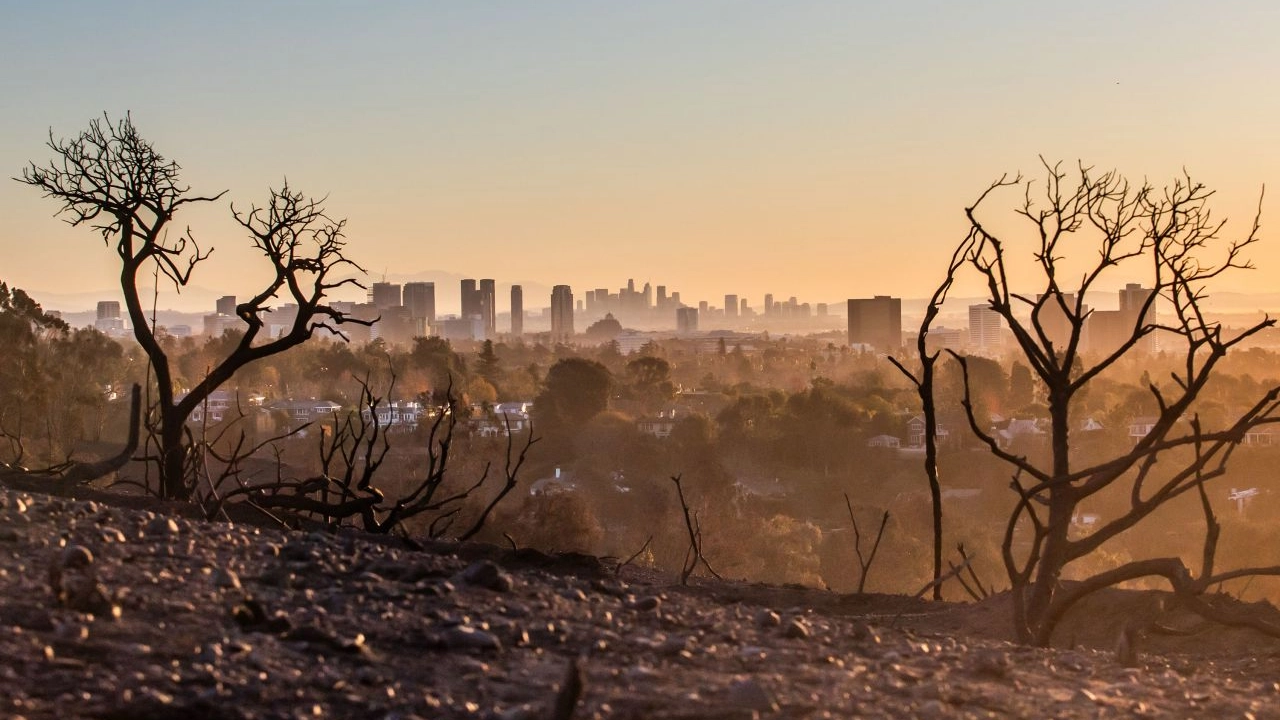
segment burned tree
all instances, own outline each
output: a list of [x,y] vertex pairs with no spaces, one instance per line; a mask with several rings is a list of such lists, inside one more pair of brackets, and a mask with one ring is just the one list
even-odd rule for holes
[[[196,459],[186,421],[213,391],[245,365],[301,344],[322,328],[339,334],[342,323],[358,321],[326,303],[333,289],[360,282],[349,277],[334,279],[342,270],[364,272],[345,255],[344,223],[327,216],[321,203],[285,186],[271,191],[265,205],[231,213],[266,259],[267,279],[263,289],[235,309],[245,331],[233,349],[184,395],[179,395],[167,355],[146,312],[146,299],[139,283],[150,275],[162,276],[179,290],[188,284],[196,267],[209,257],[211,250],[202,249],[190,231],[170,229],[173,218],[186,205],[218,201],[226,192],[196,196],[179,178],[180,165],[162,156],[138,133],[128,116],[113,123],[107,116],[91,121],[87,130],[72,139],[56,139],[51,132],[47,145],[55,157],[47,166],[29,165],[16,180],[36,188],[60,204],[58,212],[73,226],[85,225],[98,231],[120,259],[120,283],[134,335],[149,359],[157,396],[147,425],[152,434],[145,456],[158,469],[158,494],[166,498],[189,499],[194,491]],[[263,332],[272,303],[296,304],[297,314],[282,333],[269,337]]]
[[941,600],[943,513],[937,442],[938,416],[934,390],[937,362],[941,353],[928,347],[928,333],[940,312],[958,271],[964,264],[972,248],[972,242],[965,242],[953,253],[944,279],[935,290],[928,303],[917,336],[917,352],[920,364],[918,372],[914,372],[892,355],[889,360],[915,387],[922,404],[925,452],[923,463],[930,490],[933,528],[933,599]]
[[[1186,605],[1212,618],[1215,609],[1200,596],[1215,583],[1245,574],[1278,574],[1280,568],[1254,568],[1216,574],[1212,564],[1219,532],[1204,484],[1223,474],[1228,461],[1249,430],[1276,421],[1280,386],[1270,388],[1245,409],[1214,427],[1206,427],[1196,413],[1196,400],[1223,358],[1247,339],[1275,323],[1268,318],[1233,334],[1205,316],[1203,305],[1207,283],[1251,266],[1244,253],[1258,241],[1258,218],[1238,240],[1224,238],[1224,223],[1210,216],[1211,191],[1185,175],[1163,189],[1147,184],[1135,187],[1114,171],[1098,174],[1083,165],[1070,178],[1060,165],[1044,163],[1047,179],[1042,187],[1007,176],[991,184],[966,211],[971,228],[964,242],[967,264],[985,283],[988,305],[1010,328],[1018,352],[1029,365],[1047,400],[1049,429],[1046,458],[1038,461],[1006,447],[975,416],[965,358],[957,356],[966,375],[964,405],[973,434],[1011,468],[1016,502],[1005,529],[1001,555],[1012,585],[1015,630],[1022,641],[1048,645],[1057,621],[1080,598],[1102,588],[1142,578],[1164,577]],[[1072,456],[1072,411],[1089,384],[1127,355],[1147,351],[1157,335],[1163,351],[1177,354],[1179,368],[1163,386],[1153,383],[1146,389],[1158,411],[1149,431],[1131,447],[1103,459]],[[1076,564],[1187,492],[1200,494],[1207,527],[1199,576],[1176,557],[1131,560],[1071,584],[1062,582]],[[1107,282],[1141,280],[1144,289],[1130,296],[1120,333],[1089,348],[1086,331],[1095,314],[1086,304]],[[1123,511],[1085,536],[1072,537],[1070,525],[1081,504],[1105,491],[1128,498]],[[985,206],[998,194],[1018,187],[1023,192],[1011,222],[988,218]],[[1028,230],[1016,239],[1003,233],[1012,226]],[[1039,290],[1033,296],[1014,289],[1028,285]]]

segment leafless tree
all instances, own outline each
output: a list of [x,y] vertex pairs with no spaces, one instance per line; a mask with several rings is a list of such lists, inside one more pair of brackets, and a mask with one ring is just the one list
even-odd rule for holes
[[845,492],[844,497],[854,533],[854,547],[859,565],[859,577],[856,592],[860,594],[864,592],[866,580],[879,548],[890,514],[887,509],[883,514],[877,534],[867,556],[863,555],[861,544],[861,535],[859,526],[857,522],[849,496]]
[[[451,387],[446,393],[446,400],[436,411],[427,431],[427,455],[424,476],[399,497],[389,498],[376,480],[391,447],[380,409],[386,401],[371,388],[367,379],[357,379],[362,394],[356,410],[333,418],[331,432],[320,432],[319,454],[321,469],[318,475],[300,480],[278,476],[265,482],[242,482],[238,475],[229,476],[237,485],[217,497],[217,504],[242,500],[266,511],[286,511],[308,515],[335,526],[355,520],[363,530],[373,533],[391,533],[408,520],[421,516],[428,518],[426,535],[433,538],[449,535],[466,541],[481,531],[494,509],[517,487],[519,475],[533,446],[539,441],[531,429],[520,443],[508,423],[506,456],[501,485],[458,533],[450,533],[469,500],[489,484],[493,464],[486,464],[478,479],[460,487],[446,484],[459,412]],[[393,391],[396,376],[392,371],[388,395]]]
[[[261,291],[235,308],[245,328],[239,344],[184,395],[179,395],[168,358],[147,315],[140,282],[155,271],[180,289],[188,284],[197,266],[209,257],[211,250],[202,249],[189,229],[171,231],[171,221],[185,205],[218,201],[226,192],[197,196],[180,180],[180,165],[162,156],[138,132],[128,115],[113,123],[108,116],[90,122],[88,129],[72,139],[56,139],[51,130],[47,144],[55,158],[47,165],[30,164],[16,180],[39,189],[61,205],[58,212],[73,226],[88,226],[99,232],[120,259],[120,286],[135,337],[147,355],[155,381],[154,447],[146,454],[158,469],[160,496],[188,500],[194,491],[194,460],[186,424],[194,409],[244,365],[301,344],[322,328],[339,334],[342,323],[361,322],[327,304],[330,293],[343,285],[361,285],[351,277],[340,277],[345,269],[362,274],[363,270],[345,255],[344,221],[329,218],[321,202],[285,186],[271,191],[265,205],[231,213],[266,259],[270,277]],[[289,328],[270,338],[263,333],[272,303],[295,303],[298,313]]]
[[714,570],[706,559],[703,549],[703,538],[702,529],[697,512],[691,510],[683,490],[682,475],[675,475],[670,478],[675,486],[689,540],[689,546],[683,566],[680,579],[682,585],[687,585],[688,580],[701,564],[715,579],[722,579],[720,575]]
[[889,360],[914,386],[921,401],[924,426],[925,453],[923,463],[930,490],[933,527],[933,599],[941,600],[942,574],[943,513],[937,442],[938,416],[934,390],[935,386],[935,368],[940,353],[928,347],[928,334],[944,303],[958,271],[964,265],[972,250],[973,242],[969,241],[960,245],[952,255],[944,279],[935,290],[928,303],[917,336],[917,353],[920,364],[918,373],[911,370],[901,361],[891,356]]
[[[1215,428],[1202,427],[1194,403],[1222,359],[1245,340],[1275,323],[1268,318],[1232,334],[1205,315],[1202,305],[1207,283],[1251,266],[1244,253],[1258,241],[1259,216],[1239,239],[1224,238],[1224,223],[1210,216],[1211,191],[1184,174],[1166,187],[1134,186],[1114,171],[1099,173],[1081,164],[1074,174],[1042,160],[1047,176],[1043,186],[1006,176],[991,184],[966,211],[971,228],[965,241],[967,264],[985,283],[989,306],[1000,315],[1045,393],[1049,420],[1047,460],[1036,461],[1004,446],[977,418],[970,395],[966,359],[958,355],[967,385],[963,402],[973,434],[1012,469],[1016,503],[1005,528],[1001,555],[1012,586],[1015,630],[1022,641],[1049,645],[1055,625],[1075,602],[1098,589],[1146,577],[1165,577],[1185,604],[1207,616],[1224,617],[1200,595],[1215,582],[1247,574],[1278,574],[1280,568],[1251,568],[1217,574],[1212,567],[1218,532],[1204,484],[1223,474],[1229,459],[1251,429],[1276,421],[1280,386],[1269,388],[1254,403]],[[1177,353],[1182,361],[1168,383],[1147,388],[1158,410],[1150,431],[1127,450],[1105,458],[1075,458],[1071,453],[1073,403],[1093,381],[1127,355],[1146,351],[1157,336],[1162,352]],[[1074,583],[1062,583],[1072,564],[1093,554],[1101,545],[1138,525],[1167,503],[1189,492],[1201,493],[1207,528],[1203,564],[1198,577],[1177,557],[1133,560]],[[1108,282],[1140,280],[1151,292],[1131,311],[1123,338],[1114,346],[1086,348],[1086,330],[1092,314],[1086,303]],[[1080,538],[1070,534],[1072,519],[1085,501],[1106,490],[1123,491],[1130,499],[1125,511]],[[1003,191],[1020,189],[1022,197],[1011,224],[1029,231],[1012,237],[1001,234],[1011,226],[986,217],[984,205]],[[1021,294],[1014,285],[1027,286],[1018,271],[1029,270],[1038,294]],[[1025,551],[1013,538],[1024,531],[1030,535]]]

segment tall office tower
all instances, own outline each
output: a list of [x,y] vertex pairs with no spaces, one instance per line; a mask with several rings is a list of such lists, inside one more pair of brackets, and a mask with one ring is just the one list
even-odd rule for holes
[[121,317],[121,309],[119,301],[99,301],[97,304],[97,320],[117,319]]
[[[1155,322],[1155,304],[1145,305],[1154,291],[1135,283],[1130,283],[1118,292],[1119,310],[1105,311],[1096,310],[1089,314],[1084,328],[1086,345],[1090,350],[1109,353],[1119,349],[1142,325],[1149,325]],[[1151,333],[1142,338],[1137,347],[1149,352],[1158,351],[1157,334]]]
[[683,334],[697,331],[698,327],[698,310],[690,307],[681,307],[676,309],[676,315],[677,331]]
[[105,333],[124,331],[124,322],[121,316],[121,306],[119,301],[98,301],[95,328]]
[[726,294],[724,300],[724,309],[726,318],[737,318],[739,309],[738,298],[737,294]]
[[414,327],[415,335],[424,336],[429,333],[429,326],[435,323],[436,319],[435,294],[435,287],[433,282],[412,282],[404,285],[403,292],[403,304],[407,308]]
[[764,314],[769,315],[774,312],[774,299],[772,294],[766,294],[764,298]]
[[401,286],[398,284],[383,282],[376,282],[372,284],[368,300],[380,310],[402,306],[401,291]]
[[479,283],[480,303],[481,313],[484,318],[486,331],[486,338],[492,338],[496,333],[496,287],[494,279],[481,279]]
[[[1119,310],[1127,317],[1136,321],[1154,290],[1149,288],[1143,288],[1139,283],[1128,283],[1119,293]],[[1145,317],[1148,322],[1154,322],[1155,310],[1155,305],[1153,302],[1147,309]]]
[[740,300],[739,315],[744,318],[750,314],[750,310],[747,299],[745,297]]
[[236,309],[237,301],[236,296],[229,295],[220,297],[216,302],[216,312],[223,315],[232,316],[236,315]]
[[642,294],[642,300],[644,309],[647,310],[653,307],[653,301],[652,303],[653,296],[652,287],[649,282],[646,282],[643,287]]
[[968,306],[969,322],[969,347],[980,354],[995,354],[1000,350],[1002,341],[1002,317],[987,304],[978,304]]
[[523,334],[523,321],[524,317],[523,304],[523,293],[521,285],[513,285],[511,289],[510,302],[511,330],[512,335],[518,337]]
[[709,317],[709,311],[710,307],[708,301],[700,301],[698,306],[698,310],[700,315],[705,317]]
[[588,290],[585,295],[585,303],[587,312],[592,313],[596,312],[596,294],[594,290]]
[[[1039,322],[1046,336],[1058,352],[1064,352],[1073,331],[1073,322],[1071,317],[1077,315],[1077,296],[1073,293],[1061,293],[1060,300],[1058,296],[1051,296],[1044,300],[1039,312]],[[1081,328],[1080,339],[1083,345],[1088,346],[1089,342],[1088,333],[1090,329],[1087,323]],[[1079,318],[1086,318],[1090,313],[1088,304],[1081,304],[1078,314]],[[1045,296],[1037,295],[1037,301]]]
[[675,291],[670,294],[669,301],[672,306],[678,307],[682,306],[680,291]]
[[597,310],[601,312],[609,312],[617,308],[611,306],[609,291],[605,288],[597,288],[595,292],[596,294]]
[[476,280],[472,279],[463,279],[461,282],[460,293],[460,316],[464,319],[469,318],[475,315],[482,315],[480,304],[479,292],[477,288]]
[[848,299],[848,332],[850,345],[868,345],[880,352],[894,352],[900,349],[902,345],[901,299],[887,296],[876,296],[870,299]]
[[574,333],[573,319],[574,307],[574,300],[570,285],[557,285],[553,287],[551,298],[551,342],[556,343],[566,343],[572,340]]
[[657,293],[656,298],[656,306],[660,309],[665,309],[668,301],[667,293],[667,289],[665,285],[658,285],[656,289]]
[[817,303],[816,306],[816,315],[821,318],[827,317],[829,313],[829,307],[827,303]]

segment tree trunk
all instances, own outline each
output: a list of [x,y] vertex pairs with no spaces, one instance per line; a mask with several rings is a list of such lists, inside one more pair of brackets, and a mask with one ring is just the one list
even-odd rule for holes
[[161,437],[160,488],[162,498],[173,500],[190,500],[191,490],[185,482],[185,466],[187,449],[183,440],[185,417],[180,415],[175,408],[162,408]]

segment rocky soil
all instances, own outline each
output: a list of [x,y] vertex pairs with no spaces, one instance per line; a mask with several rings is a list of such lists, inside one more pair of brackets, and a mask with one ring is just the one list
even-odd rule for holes
[[1189,630],[1169,645],[1148,641],[1135,667],[1123,667],[1109,644],[1119,626],[1153,601],[1149,593],[1112,594],[1084,610],[1063,633],[1102,649],[1038,650],[1004,643],[1000,599],[968,606],[703,580],[685,589],[654,573],[628,566],[620,569],[585,556],[552,556],[480,546],[434,545],[412,550],[399,541],[319,532],[288,532],[246,524],[206,523],[171,514],[163,506],[127,507],[101,495],[78,499],[0,489],[0,716],[28,718],[320,718],[605,718],[1280,717],[1280,647],[1247,634]]

